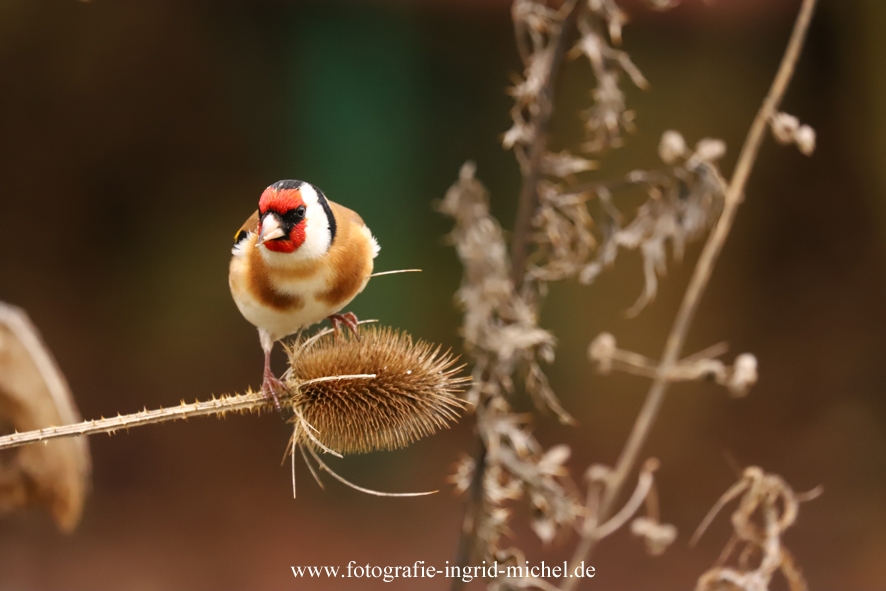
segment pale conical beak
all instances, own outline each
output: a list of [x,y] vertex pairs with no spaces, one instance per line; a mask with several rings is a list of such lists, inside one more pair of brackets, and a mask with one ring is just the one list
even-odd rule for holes
[[273,214],[265,216],[261,223],[261,227],[256,247],[260,246],[265,242],[286,236],[277,216]]

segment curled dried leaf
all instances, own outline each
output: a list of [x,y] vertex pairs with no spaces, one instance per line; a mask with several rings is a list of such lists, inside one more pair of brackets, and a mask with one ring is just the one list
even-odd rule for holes
[[[782,537],[785,531],[796,522],[800,501],[799,497],[783,478],[775,474],[767,473],[757,466],[745,468],[742,478],[723,494],[702,522],[693,537],[691,544],[700,537],[716,515],[727,504],[740,496],[739,504],[730,518],[735,535],[724,551],[718,565],[703,573],[697,582],[696,591],[719,591],[723,589],[733,589],[747,591],[767,591],[774,575],[779,571],[787,580],[791,591],[805,591],[808,587],[790,552],[784,547]],[[727,565],[731,557],[737,564],[733,566]]]
[[670,524],[662,524],[655,520],[648,517],[641,517],[633,520],[631,524],[631,530],[632,534],[643,539],[650,555],[657,556],[663,554],[666,549],[676,540],[677,535],[677,531],[676,527]]
[[[80,418],[65,378],[32,323],[22,309],[0,302],[0,431],[25,431],[78,422]],[[49,509],[60,529],[71,532],[79,521],[89,486],[90,458],[85,436],[58,440],[0,453],[0,513],[40,504]]]
[[[639,251],[643,258],[644,290],[633,306],[627,311],[628,316],[636,316],[656,297],[659,277],[667,271],[667,247],[670,243],[673,258],[679,261],[688,242],[700,238],[716,219],[721,211],[726,184],[715,163],[725,152],[725,145],[721,140],[705,139],[698,142],[695,152],[665,174],[636,171],[627,176],[619,187],[644,186],[649,196],[628,222],[624,224],[625,215],[614,205],[611,192],[603,185],[594,189],[601,205],[600,215],[594,220],[602,235],[595,258],[576,268],[579,280],[584,283],[592,283],[606,267],[613,265],[620,250],[627,249]],[[664,157],[671,158],[679,151],[679,141],[673,135],[662,150]]]

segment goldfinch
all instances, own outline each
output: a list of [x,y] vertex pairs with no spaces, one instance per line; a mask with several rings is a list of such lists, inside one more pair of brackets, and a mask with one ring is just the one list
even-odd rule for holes
[[278,393],[282,385],[270,369],[270,356],[275,342],[328,317],[336,330],[342,323],[356,335],[357,319],[352,313],[338,314],[366,285],[373,271],[373,260],[379,252],[378,243],[357,213],[331,201],[315,186],[299,180],[281,180],[268,187],[261,195],[258,209],[237,232],[229,268],[229,284],[234,301],[245,318],[258,328],[260,343],[265,355],[262,393],[280,409]]

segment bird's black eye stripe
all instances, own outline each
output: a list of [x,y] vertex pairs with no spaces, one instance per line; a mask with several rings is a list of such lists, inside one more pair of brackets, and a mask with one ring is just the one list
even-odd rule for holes
[[328,220],[330,235],[330,245],[334,242],[337,232],[337,222],[327,199],[324,194],[320,189],[315,187],[318,196],[318,200],[326,215]]

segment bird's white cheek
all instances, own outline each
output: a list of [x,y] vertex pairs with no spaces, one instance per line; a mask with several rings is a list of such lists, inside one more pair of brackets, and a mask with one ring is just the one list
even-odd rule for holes
[[331,242],[331,238],[327,220],[322,211],[310,216],[305,220],[305,238],[304,242],[298,250],[305,259],[313,259],[321,257],[328,251]]

